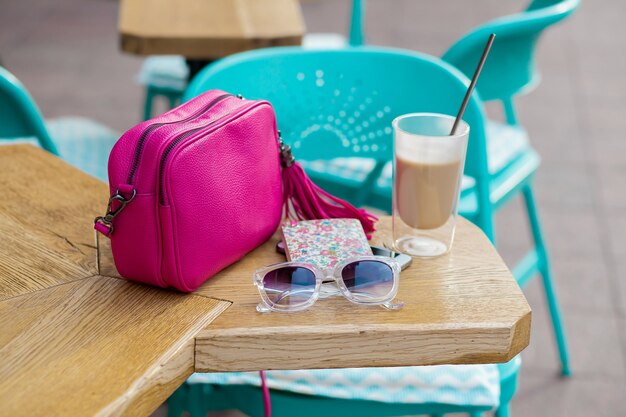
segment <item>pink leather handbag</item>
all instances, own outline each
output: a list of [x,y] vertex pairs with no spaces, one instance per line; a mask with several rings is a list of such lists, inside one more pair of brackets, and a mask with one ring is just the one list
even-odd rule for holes
[[106,214],[95,219],[94,229],[110,238],[115,265],[122,276],[131,280],[162,287],[174,287],[185,292],[193,291],[209,278],[267,240],[276,230],[280,222],[285,201],[293,218],[358,217],[368,231],[373,230],[374,217],[326,193],[311,183],[280,139],[272,106],[266,101],[245,100],[222,91],[213,90],[205,93],[164,114],[135,126],[123,134],[113,149],[109,158],[110,199]]

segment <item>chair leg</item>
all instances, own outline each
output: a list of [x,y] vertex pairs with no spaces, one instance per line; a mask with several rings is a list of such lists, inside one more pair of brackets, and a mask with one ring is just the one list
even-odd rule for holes
[[188,403],[188,386],[184,384],[176,390],[170,397],[167,401],[167,417],[182,417]]
[[489,186],[486,184],[479,184],[478,193],[478,198],[479,210],[476,216],[473,220],[477,226],[481,228],[484,234],[488,237],[491,242],[495,245],[494,211],[493,206],[490,200],[489,192]]
[[170,108],[171,109],[175,108],[179,103],[179,101],[180,97],[176,94],[171,93],[168,97]]
[[494,416],[497,417],[509,417],[510,415],[510,408],[509,404],[501,404],[497,410],[495,412]]
[[542,233],[533,192],[530,184],[523,188],[523,193],[538,260],[538,267],[541,274],[545,293],[551,318],[562,367],[561,372],[563,376],[568,376],[571,374],[569,366],[569,357],[561,315],[556,296],[551,273],[547,252]]
[[154,97],[154,93],[151,89],[150,87],[146,87],[145,99],[144,106],[143,120],[147,120],[151,118],[153,106]]
[[203,387],[204,384],[190,384],[188,406],[187,406],[190,417],[201,417],[206,416],[207,412],[205,405],[205,399]]

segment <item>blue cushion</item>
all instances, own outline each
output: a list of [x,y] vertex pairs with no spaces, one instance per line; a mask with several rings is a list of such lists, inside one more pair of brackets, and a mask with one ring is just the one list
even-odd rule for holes
[[108,157],[113,146],[118,139],[120,134],[99,123],[88,119],[77,117],[64,117],[46,121],[46,126],[53,141],[56,145],[62,159],[74,166],[104,181],[108,181],[107,169],[108,163]]
[[352,157],[344,157],[327,160],[317,160],[311,161],[299,160],[300,163],[306,170],[313,180],[320,178],[336,183],[340,183],[346,186],[354,188],[360,187],[374,168],[376,164],[376,160],[372,158]]
[[39,147],[40,145],[38,140],[34,137],[20,137],[18,138],[10,138],[6,139],[4,138],[0,138],[0,145],[10,145],[27,144],[34,145]]
[[[380,177],[377,180],[375,186],[376,189],[386,190],[389,194],[392,187],[392,183],[393,167],[391,162],[389,162],[384,167]],[[475,180],[471,177],[464,175],[462,179],[461,188],[462,191],[469,189],[475,185]]]
[[[340,183],[349,187],[356,188],[360,187],[374,168],[376,164],[376,160],[372,158],[352,157],[344,157],[327,160],[299,161],[313,180],[318,179],[322,179],[336,183]],[[388,194],[392,186],[392,181],[393,167],[391,161],[385,164],[380,177],[376,180],[375,189],[379,189]],[[462,182],[462,190],[468,189],[474,186],[475,182],[473,178],[464,175]]]
[[[391,403],[420,404],[439,404],[465,406],[484,406],[496,408],[499,404],[500,384],[497,365],[451,365],[387,368],[364,368],[317,370],[271,371],[266,372],[269,388],[302,394],[354,400],[367,400]],[[189,378],[188,383],[204,383],[222,385],[260,385],[260,378],[257,372],[231,373],[194,374]]]
[[147,87],[152,87],[163,88],[183,92],[187,85],[189,69],[183,56],[165,55],[167,56],[152,56],[145,59],[137,78],[139,83]]
[[[91,120],[79,117],[64,117],[45,121],[46,126],[52,140],[55,144],[61,158],[72,165],[106,182],[108,181],[107,168],[110,151],[120,135],[116,132],[103,125]],[[26,143],[40,146],[38,141],[35,137],[22,138],[0,139],[0,145],[9,144],[7,145]]]
[[[489,121],[486,128],[487,136],[488,166],[491,174],[495,175],[504,170],[518,159],[530,147],[527,134],[521,127],[508,125]],[[374,158],[350,157],[352,158],[336,158],[328,160],[300,161],[303,166],[313,179],[320,178],[354,188],[361,186],[369,174],[376,167]],[[374,185],[374,194],[380,196],[389,196],[392,188],[392,164],[388,162]],[[461,187],[463,192],[471,189],[475,184],[475,179],[464,175]]]
[[489,172],[493,175],[498,173],[509,165],[519,157],[525,150],[529,148],[529,142],[527,134],[521,126],[513,126],[492,121],[489,121],[486,126],[486,132]]

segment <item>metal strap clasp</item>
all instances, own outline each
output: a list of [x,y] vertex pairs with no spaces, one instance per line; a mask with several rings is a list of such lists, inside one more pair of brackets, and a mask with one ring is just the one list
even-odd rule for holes
[[280,130],[278,130],[278,139],[280,155],[281,165],[285,168],[289,168],[295,163],[295,159],[291,150],[290,145],[284,143],[282,138],[282,134]]
[[129,197],[124,196],[118,188],[115,194],[111,196],[108,202],[106,215],[102,216],[99,216],[94,219],[94,228],[108,237],[113,232],[114,228],[112,221],[126,206],[128,204],[133,201],[137,193],[133,187],[131,196]]

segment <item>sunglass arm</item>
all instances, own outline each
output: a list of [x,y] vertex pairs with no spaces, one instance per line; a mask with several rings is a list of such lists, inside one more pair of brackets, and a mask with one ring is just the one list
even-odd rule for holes
[[394,300],[381,304],[382,307],[389,310],[399,310],[403,308],[404,304],[404,302],[398,300]]

